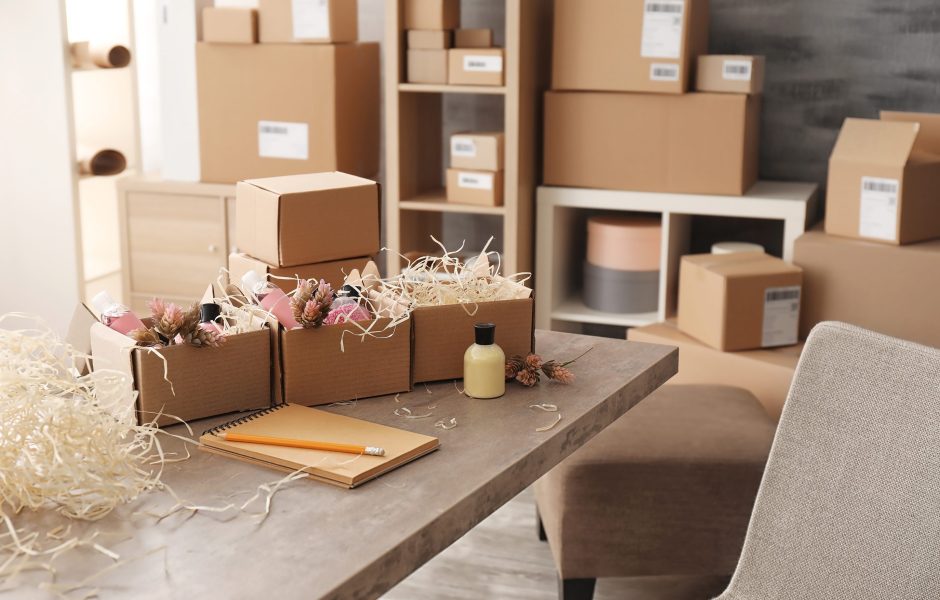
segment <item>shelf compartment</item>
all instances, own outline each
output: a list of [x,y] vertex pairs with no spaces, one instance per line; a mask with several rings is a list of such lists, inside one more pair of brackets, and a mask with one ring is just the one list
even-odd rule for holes
[[449,203],[446,199],[446,191],[442,188],[429,191],[408,199],[404,199],[399,202],[399,207],[403,210],[440,212],[495,215],[505,215],[505,206],[482,206],[467,204]]
[[398,86],[399,91],[403,92],[424,93],[438,93],[471,94],[502,95],[506,95],[506,88],[502,86],[466,85],[432,84],[408,83],[400,83]]
[[658,321],[658,311],[639,313],[612,313],[595,310],[586,306],[580,297],[568,297],[551,311],[551,319],[571,322],[610,325],[628,327],[635,327],[648,325]]

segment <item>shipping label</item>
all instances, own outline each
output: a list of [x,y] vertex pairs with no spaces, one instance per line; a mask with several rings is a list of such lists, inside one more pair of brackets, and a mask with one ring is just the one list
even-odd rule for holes
[[674,63],[652,63],[650,66],[650,80],[655,81],[679,81],[679,65]]
[[458,186],[462,188],[492,191],[494,186],[494,178],[492,174],[480,173],[460,172],[458,175]]
[[309,159],[308,140],[308,123],[303,123],[268,121],[258,121],[258,145],[259,157],[304,160]]
[[475,55],[467,55],[463,57],[463,70],[466,72],[491,72],[495,73],[502,72],[503,68],[503,56]]
[[750,81],[752,77],[752,61],[736,59],[723,60],[722,75],[723,79],[727,80],[744,81]]
[[861,182],[859,230],[859,235],[863,237],[894,241],[896,240],[898,220],[898,201],[900,182],[896,179],[863,176]]
[[681,54],[683,36],[684,0],[645,0],[641,44],[641,56],[645,58],[660,58],[679,59]]
[[477,154],[477,149],[475,141],[471,138],[465,137],[451,137],[451,155],[459,157],[475,158]]
[[292,15],[293,37],[299,39],[324,39],[330,37],[330,13],[328,0],[291,0]]
[[765,288],[762,335],[761,347],[770,347],[797,344],[798,339],[799,311],[800,310],[801,286],[786,286]]

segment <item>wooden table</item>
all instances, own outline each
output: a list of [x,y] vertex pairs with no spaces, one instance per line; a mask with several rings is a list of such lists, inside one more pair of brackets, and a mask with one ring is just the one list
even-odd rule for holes
[[[593,347],[592,351],[573,366],[578,379],[569,387],[545,381],[533,389],[511,383],[504,398],[474,401],[459,394],[453,382],[416,387],[412,393],[365,400],[327,410],[440,437],[441,449],[352,491],[301,479],[286,485],[275,497],[267,519],[232,510],[224,513],[179,512],[161,521],[141,513],[164,510],[175,502],[158,491],[94,524],[73,528],[73,532],[101,530],[98,541],[131,561],[88,582],[105,598],[355,598],[377,598],[473,527],[665,382],[678,370],[678,351],[673,347],[541,331],[537,333],[537,351],[547,358],[570,359]],[[169,465],[163,479],[183,500],[202,505],[242,504],[261,483],[277,481],[281,473],[197,450],[189,460]],[[90,550],[67,553],[55,563],[61,581],[75,581],[109,564],[110,560]],[[558,405],[563,420],[546,432],[535,431],[556,419],[556,414],[528,407],[542,402]],[[403,404],[422,414],[431,405],[432,418],[406,419],[393,414]],[[457,417],[457,427],[447,431],[434,426],[436,420]],[[47,597],[24,586],[16,597]],[[197,433],[223,419],[214,419],[194,424]],[[19,523],[40,517],[28,514]],[[248,510],[261,511],[259,502]]]

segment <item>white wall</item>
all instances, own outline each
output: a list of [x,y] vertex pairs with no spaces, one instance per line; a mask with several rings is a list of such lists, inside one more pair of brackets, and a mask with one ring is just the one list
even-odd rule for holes
[[82,274],[79,260],[74,146],[71,137],[71,94],[66,72],[65,18],[60,0],[0,0],[0,168],[0,314],[15,311],[33,312],[43,317],[57,330],[64,333],[73,309],[78,302]]

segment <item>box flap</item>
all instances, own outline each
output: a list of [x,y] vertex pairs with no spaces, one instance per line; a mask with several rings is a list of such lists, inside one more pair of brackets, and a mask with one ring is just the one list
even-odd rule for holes
[[919,124],[915,122],[898,122],[851,118],[847,118],[844,122],[831,156],[832,160],[892,166],[904,166],[913,148],[918,135]]
[[[90,329],[98,320],[93,312],[84,303],[79,303],[73,313],[66,336],[65,340],[76,352],[91,356],[92,351]],[[76,358],[73,365],[80,376],[86,375],[90,370],[90,362],[86,359]]]
[[294,175],[245,180],[245,183],[279,195],[314,192],[340,188],[358,187],[368,185],[377,185],[375,181],[340,172],[329,172]]
[[798,267],[773,256],[762,253],[734,253],[725,255],[707,254],[682,256],[682,260],[687,261],[718,275],[727,278],[757,276],[785,273],[798,273],[803,271]]
[[913,148],[913,152],[920,152],[930,154],[940,154],[940,114],[887,111],[881,111],[880,118],[885,121],[900,122],[911,122],[919,124],[920,128]]

